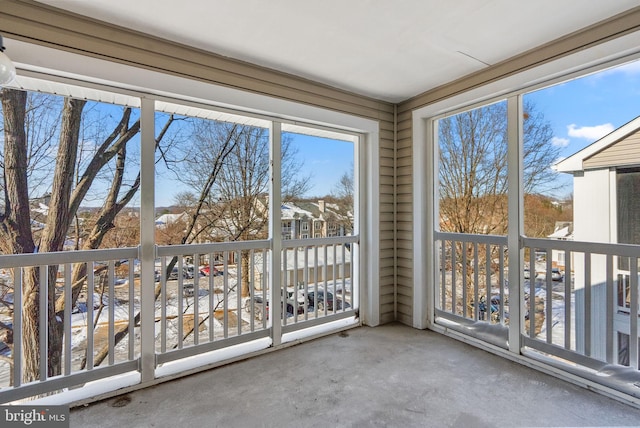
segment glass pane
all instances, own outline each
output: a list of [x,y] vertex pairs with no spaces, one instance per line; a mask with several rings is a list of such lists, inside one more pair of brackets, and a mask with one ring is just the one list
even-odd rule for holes
[[156,242],[161,245],[266,239],[268,235],[269,141],[268,128],[243,123],[227,121],[171,113],[157,112],[156,117],[157,136],[156,165]]
[[[352,249],[349,243],[331,244],[322,243],[313,238],[333,238],[354,235],[354,204],[357,188],[354,175],[355,137],[298,126],[283,125],[282,154],[282,221],[281,230],[283,241],[283,277],[282,292],[286,297],[286,309],[287,317],[283,319],[284,323],[300,321],[350,309],[354,304],[352,297]],[[292,239],[306,241],[304,245],[291,243]]]
[[3,132],[1,161],[3,169],[1,185],[8,198],[6,208],[10,210],[24,207],[24,211],[7,212],[8,216],[17,219],[12,227],[20,230],[20,240],[3,239],[3,253],[40,252],[86,249],[132,247],[139,244],[139,170],[140,166],[139,109],[84,99],[77,99],[42,93],[3,89]]
[[[637,101],[637,89],[640,85],[640,61],[627,64],[524,94],[525,152],[525,234],[532,237],[549,237],[555,239],[573,239],[602,242],[602,233],[598,228],[584,227],[574,232],[574,213],[582,213],[586,217],[598,215],[595,206],[608,207],[609,201],[596,202],[593,197],[599,197],[608,185],[601,181],[592,185],[574,187],[576,183],[591,180],[583,174],[582,161],[578,162],[579,168],[564,161],[570,158],[576,160],[587,153],[585,149],[638,116]],[[584,165],[601,175],[606,173],[604,168],[620,166],[615,162],[609,165],[599,164],[604,158],[614,153],[603,153],[598,156],[592,153]],[[623,165],[633,161],[633,156],[623,156]],[[609,220],[596,222],[608,226]],[[586,225],[590,221],[577,219]],[[574,208],[574,202],[582,205]]]
[[508,226],[507,201],[507,123],[506,100],[498,103],[463,112],[438,120],[438,140],[440,156],[439,160],[440,230],[448,232],[483,234],[505,234]]
[[[78,256],[77,250],[135,247],[139,244],[140,113],[137,108],[91,100],[83,88],[65,86],[64,92],[76,94],[78,98],[2,88],[1,176],[0,187],[3,193],[1,208],[0,251],[4,254],[62,252],[69,262]],[[3,362],[0,366],[0,385],[5,386],[7,382],[42,380],[39,366],[47,362],[49,376],[84,370],[89,366],[108,365],[134,359],[139,352],[139,344],[134,335],[121,341],[117,348],[109,349],[108,330],[124,331],[139,299],[137,262],[130,251],[123,249],[108,260],[33,267],[35,255],[22,257],[24,267],[0,270],[0,313],[0,337],[22,337],[22,343],[0,344]],[[46,358],[47,350],[39,349],[42,317],[50,325],[60,327],[58,340],[49,339],[49,354],[60,358]],[[9,376],[9,360],[17,358],[26,362],[19,379]],[[108,99],[127,98],[100,91],[88,91],[93,96]],[[21,336],[16,332],[9,333],[17,323],[17,314],[23,314]],[[46,296],[50,303],[46,312],[39,308],[38,296]],[[13,307],[21,293],[23,298],[21,308]]]
[[352,235],[354,226],[354,146],[353,137],[346,135],[341,139],[312,135],[314,130],[308,129],[309,134],[305,134],[305,128],[295,126],[296,132],[287,132],[285,124],[282,145],[282,239],[301,239]]
[[[640,225],[637,212],[640,207],[638,172],[639,159],[636,154],[638,127],[637,93],[640,88],[640,62],[637,61],[538,90],[524,95],[525,151],[525,232],[527,236],[566,241],[640,244]],[[526,254],[525,268],[530,277],[525,276],[525,290],[529,290],[529,281],[536,295],[545,304],[545,313],[538,316],[546,323],[536,334],[540,339],[577,350],[595,358],[604,359],[607,354],[606,336],[629,342],[628,335],[630,296],[638,291],[631,288],[630,265],[638,262],[634,258],[617,256],[614,248],[610,263],[605,256],[553,248],[553,241],[549,241],[550,249],[527,249],[535,254]],[[596,305],[588,311],[584,300],[590,298],[594,302],[604,302],[608,292],[615,296],[614,331],[606,331],[607,319],[606,305]],[[592,328],[602,340],[584,338],[585,326],[598,326]],[[624,358],[628,365],[628,354]]]

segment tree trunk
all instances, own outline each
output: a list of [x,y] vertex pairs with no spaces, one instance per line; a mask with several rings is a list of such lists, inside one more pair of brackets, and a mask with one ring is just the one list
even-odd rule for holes
[[1,218],[2,236],[0,244],[6,254],[33,253],[35,248],[31,231],[27,171],[27,145],[25,129],[26,94],[22,91],[3,89],[1,93],[4,116],[4,181],[5,187],[4,191],[5,211]]
[[[46,225],[41,236],[40,251],[45,252],[62,251],[73,216],[69,209],[74,177],[72,173],[75,169],[82,112],[86,101],[66,98],[63,109],[59,144],[55,170],[52,183],[51,197]],[[48,304],[47,318],[48,322],[48,376],[53,376],[61,374],[64,316],[58,317],[55,310],[56,290],[55,285],[58,266],[49,266],[47,290]]]
[[246,297],[250,296],[250,251],[241,251],[241,270],[242,268],[241,277],[241,289],[242,297]]
[[[27,93],[22,91],[2,89],[2,105],[4,116],[4,151],[5,211],[2,217],[1,243],[3,252],[7,254],[34,253],[35,247],[31,231],[27,170],[27,142],[25,128],[25,117]],[[26,269],[23,276],[23,305],[21,309],[23,320],[22,338],[23,382],[38,381],[40,371],[39,320],[40,316],[38,271],[32,268]]]
[[27,268],[23,278],[23,298],[22,315],[23,319],[22,334],[22,353],[23,369],[22,382],[28,382],[37,381],[40,377],[40,336],[39,332],[40,310],[39,301],[40,297],[39,276],[37,268]]

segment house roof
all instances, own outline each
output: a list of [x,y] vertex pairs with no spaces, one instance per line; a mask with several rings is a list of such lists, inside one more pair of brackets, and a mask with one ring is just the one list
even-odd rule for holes
[[155,224],[158,225],[165,225],[175,223],[179,221],[183,221],[187,215],[185,212],[181,212],[183,213],[173,214],[169,213],[163,214],[156,219]]
[[571,173],[585,170],[584,162],[588,159],[619,142],[640,129],[640,115],[634,119],[574,154],[555,164],[554,169],[559,172]]
[[293,1],[289,0],[247,0],[227,1],[191,0],[182,4],[165,0],[102,0],[80,1],[39,0],[44,4],[199,49],[284,72],[358,94],[391,102],[398,102],[487,68],[629,10],[638,7],[638,0],[595,1],[573,0],[540,0],[527,2],[508,0],[458,0],[454,2],[414,0],[391,2],[364,0]]

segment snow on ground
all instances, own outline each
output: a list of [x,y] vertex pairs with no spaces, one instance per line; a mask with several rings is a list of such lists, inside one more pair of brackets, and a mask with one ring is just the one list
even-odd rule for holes
[[[183,287],[189,284],[194,285],[195,281],[199,283],[198,316],[203,322],[199,334],[200,343],[208,342],[210,333],[208,329],[213,329],[215,341],[225,337],[224,324],[224,309],[228,311],[227,320],[229,324],[226,334],[230,337],[238,334],[238,323],[237,314],[240,314],[241,329],[243,333],[250,331],[252,314],[242,308],[247,298],[242,298],[238,302],[237,288],[237,280],[235,268],[229,268],[227,274],[227,297],[225,301],[223,276],[214,277],[213,296],[209,295],[209,277],[200,277],[193,279],[183,279]],[[94,293],[94,321],[87,318],[86,303],[79,312],[72,313],[71,320],[72,372],[80,369],[81,363],[85,356],[88,326],[96,325],[94,332],[94,347],[95,351],[108,344],[109,312],[109,296],[102,296],[103,308],[98,307],[101,300],[100,293]],[[167,350],[171,350],[178,342],[179,325],[178,296],[178,281],[167,281],[166,312],[166,331],[162,332],[162,297],[156,301],[156,351],[161,352],[161,335],[166,334]],[[114,310],[114,329],[124,328],[129,318],[129,308],[132,304],[134,315],[140,311],[139,286],[135,288],[135,294],[131,300],[128,294],[128,286],[122,286],[117,288]],[[352,282],[350,278],[334,280],[317,283],[317,290],[325,289],[335,294],[336,298],[345,300],[351,304]],[[183,333],[193,327],[194,309],[194,296],[183,293]],[[128,360],[129,339],[128,335],[116,346],[115,359],[116,363]],[[5,387],[9,385],[10,368],[8,362],[0,359],[0,387]],[[315,313],[308,310],[308,313],[299,315],[297,319],[289,319],[286,323],[299,322],[315,317]],[[134,332],[135,349],[134,357],[139,356],[139,328],[135,327]],[[263,329],[263,322],[254,318],[253,330]],[[213,304],[214,317],[209,317],[210,297],[213,297]],[[193,343],[193,334],[184,340],[185,347]],[[316,284],[311,283],[307,286],[308,291],[315,291]],[[262,290],[257,290],[255,295],[262,295]],[[241,305],[239,312],[237,303]]]

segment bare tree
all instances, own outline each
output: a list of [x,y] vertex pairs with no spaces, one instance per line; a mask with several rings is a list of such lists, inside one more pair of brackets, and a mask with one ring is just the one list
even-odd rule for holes
[[337,218],[335,219],[344,229],[345,234],[352,234],[354,226],[353,222],[354,204],[354,172],[353,165],[351,165],[351,169],[342,175],[332,191],[332,196],[335,200],[338,209],[337,212]]
[[[197,133],[192,138],[193,143],[191,156],[196,162],[188,165],[189,174],[183,174],[182,180],[194,189],[201,189],[197,206],[204,208],[199,210],[198,233],[206,233],[207,237],[214,241],[230,241],[263,239],[267,237],[268,211],[269,159],[269,149],[267,129],[222,122],[203,121],[196,129]],[[282,193],[284,201],[296,197],[309,189],[309,178],[300,174],[302,165],[296,157],[296,150],[286,137],[282,143]],[[246,296],[249,292],[249,253],[243,252],[241,256],[242,284],[242,294]],[[217,171],[217,176],[210,175],[213,170]],[[224,159],[219,157],[219,153],[225,153]]]
[[[440,198],[441,226],[443,230],[464,233],[505,233],[507,225],[507,126],[506,103],[502,102],[457,114],[439,121],[440,173]],[[524,105],[524,192],[530,193],[547,189],[556,176],[550,167],[559,156],[559,149],[550,143],[553,133],[550,125],[530,102]]]
[[[26,106],[27,94],[21,91],[1,89],[5,132],[4,157],[5,209],[0,218],[3,251],[11,254],[35,252],[36,246],[31,231],[29,202],[27,136],[25,129]],[[40,314],[39,300],[42,289],[38,268],[25,268],[22,287],[23,297],[22,315],[23,319],[23,332],[24,382],[32,381],[39,378],[40,366],[39,334],[48,334],[47,364],[48,376],[60,374],[62,345],[62,321],[56,316],[54,303],[56,298],[55,281],[57,266],[51,266],[48,273],[47,292],[49,302],[47,314]],[[72,216],[70,209],[71,205],[72,175],[67,174],[74,169],[77,151],[80,122],[85,100],[65,99],[62,111],[57,160],[53,175],[50,205],[46,223],[41,235],[39,245],[40,251],[61,251]],[[40,332],[38,327],[40,316],[48,317],[49,332]]]
[[[486,234],[505,234],[508,226],[507,185],[507,122],[506,101],[457,114],[439,121],[439,150],[440,226],[442,230],[463,233]],[[546,189],[554,179],[555,174],[550,167],[558,157],[559,149],[551,144],[552,129],[541,113],[536,112],[534,104],[524,105],[523,177],[525,194]],[[458,272],[457,278],[462,278],[462,262],[464,252],[467,260],[474,260],[474,247],[457,243],[455,248],[457,265],[450,267]],[[467,265],[467,296],[473,296],[473,267]],[[474,303],[469,298],[467,308],[462,309],[466,315],[472,312]],[[479,252],[480,266],[485,266],[484,253]],[[480,284],[487,294],[491,284]],[[494,258],[499,247],[493,247],[490,257]]]
[[[34,118],[55,116],[55,111],[46,115],[34,107],[37,103],[27,103],[27,99],[38,100],[24,91],[3,89],[1,93],[4,121],[4,211],[0,216],[0,234],[3,252],[10,254],[61,251],[73,220],[97,177],[115,157],[110,188],[91,231],[82,248],[98,248],[112,226],[116,216],[132,198],[139,186],[139,175],[122,195],[124,168],[127,157],[127,144],[139,132],[140,120],[131,123],[131,108],[123,108],[121,118],[111,133],[98,142],[84,163],[79,158],[81,126],[86,101],[69,98],[62,99],[58,123],[50,122],[51,130],[30,131]],[[72,280],[72,296],[56,294],[55,283],[58,266],[49,266],[47,283],[48,314],[39,314],[39,298],[43,283],[36,268],[25,268],[22,285],[23,299],[23,357],[25,362],[23,376],[25,382],[38,380],[41,366],[39,343],[39,320],[42,315],[48,318],[47,364],[48,376],[60,375],[65,300],[70,298],[74,304],[86,280],[86,264],[75,265]],[[58,145],[50,175],[50,195],[44,227],[37,242],[31,232],[30,194],[42,181],[29,182],[29,171],[34,170],[32,162],[43,164],[47,156],[36,156],[37,153],[49,151],[51,135],[58,135]],[[50,110],[55,103],[41,102],[38,108]],[[41,96],[46,100],[51,96]]]

